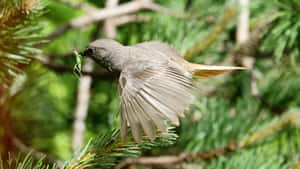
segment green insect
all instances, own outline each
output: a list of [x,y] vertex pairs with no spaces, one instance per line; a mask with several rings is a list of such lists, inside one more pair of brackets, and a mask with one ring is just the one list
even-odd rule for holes
[[82,68],[82,64],[83,56],[80,54],[75,50],[74,53],[76,60],[76,64],[74,65],[74,69],[73,71],[75,75],[79,78],[82,74],[81,72]]

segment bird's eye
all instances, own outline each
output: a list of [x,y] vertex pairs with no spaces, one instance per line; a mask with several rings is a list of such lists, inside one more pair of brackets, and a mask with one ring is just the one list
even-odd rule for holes
[[92,53],[94,51],[90,48],[88,48],[87,51],[88,53]]
[[87,48],[84,52],[85,57],[86,56],[89,56],[93,54],[93,49],[91,48]]

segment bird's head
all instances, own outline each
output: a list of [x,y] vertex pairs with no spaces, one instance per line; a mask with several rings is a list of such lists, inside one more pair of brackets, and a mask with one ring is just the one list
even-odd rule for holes
[[119,53],[122,53],[124,46],[119,43],[116,41],[109,39],[100,39],[92,42],[91,42],[83,53],[84,56],[86,56],[90,57],[99,64],[105,68],[109,71],[120,71],[120,65],[123,59],[119,58]]

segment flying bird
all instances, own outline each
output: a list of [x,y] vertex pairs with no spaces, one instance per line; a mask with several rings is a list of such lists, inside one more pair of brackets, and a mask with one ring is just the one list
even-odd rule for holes
[[100,39],[91,42],[83,53],[83,55],[90,57],[96,62],[105,68],[109,71],[120,73],[118,88],[118,92],[120,97],[121,135],[123,139],[126,137],[128,124],[130,126],[133,137],[136,142],[140,143],[142,139],[142,129],[149,138],[153,140],[157,134],[157,130],[162,133],[168,133],[168,125],[166,119],[175,125],[179,125],[179,117],[183,117],[185,111],[193,101],[196,88],[193,82],[193,78],[206,78],[220,74],[231,70],[244,69],[241,67],[214,66],[191,63],[183,59],[175,49],[166,43],[155,41],[144,42],[129,46],[124,46],[116,41],[109,39]]

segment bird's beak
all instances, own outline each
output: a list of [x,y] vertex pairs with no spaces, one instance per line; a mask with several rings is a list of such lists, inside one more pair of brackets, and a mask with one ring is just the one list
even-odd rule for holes
[[85,56],[85,51],[78,53],[82,56]]
[[87,48],[86,50],[83,50],[85,51],[78,53],[83,56],[87,56],[88,52]]
[[88,57],[92,55],[93,54],[93,50],[90,48],[86,48],[83,52],[79,53],[83,56],[88,56]]

